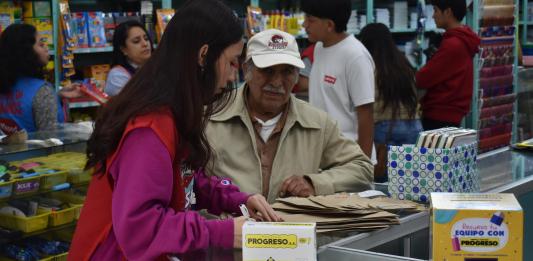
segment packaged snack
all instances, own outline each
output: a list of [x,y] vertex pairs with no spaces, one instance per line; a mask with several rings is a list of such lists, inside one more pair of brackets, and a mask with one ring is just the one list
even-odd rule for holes
[[106,43],[106,39],[104,25],[104,17],[102,12],[87,12],[86,15],[89,46],[93,48],[105,47]]

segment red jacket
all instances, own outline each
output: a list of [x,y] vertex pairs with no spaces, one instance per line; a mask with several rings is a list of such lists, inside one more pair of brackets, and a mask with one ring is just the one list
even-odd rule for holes
[[423,118],[452,123],[459,124],[465,115],[470,111],[473,91],[473,57],[478,51],[478,47],[480,43],[480,39],[469,27],[464,26],[447,30],[443,36],[443,40],[440,47],[433,57],[427,63],[416,75],[417,87],[428,91],[421,101],[421,105],[423,113]]
[[[94,175],[90,184],[86,201],[85,201],[72,243],[69,251],[68,260],[89,260],[97,248],[107,237],[112,228],[111,209],[113,182],[111,177],[107,172],[102,175]],[[163,142],[170,154],[173,161],[180,159],[185,155],[175,155],[175,147],[178,137],[173,116],[169,110],[164,110],[137,117],[128,123],[121,140],[114,154],[107,159],[107,164],[108,168],[111,166],[122,144],[123,139],[130,132],[138,128],[151,128]],[[170,205],[174,210],[178,211],[182,210],[185,204],[185,198],[184,191],[185,183],[190,181],[182,180],[180,169],[177,164],[174,173],[174,191]],[[161,258],[161,260],[166,260],[166,258]]]

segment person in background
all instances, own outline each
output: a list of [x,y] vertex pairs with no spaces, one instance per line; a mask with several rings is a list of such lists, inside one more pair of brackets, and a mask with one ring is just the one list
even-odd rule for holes
[[373,130],[374,74],[374,65],[371,56],[366,49],[354,36],[347,33],[347,25],[351,12],[351,0],[307,0],[301,2],[301,8],[305,13],[305,20],[303,24],[310,41],[315,42],[314,60],[309,81],[309,96],[311,104],[327,112],[339,122],[342,133],[347,137],[356,141],[367,156],[375,160],[375,155],[373,149]]
[[414,144],[420,131],[422,131],[422,127],[417,110],[418,103],[416,90],[415,73],[405,55],[399,51],[388,28],[384,24],[378,23],[373,23],[365,26],[361,31],[358,38],[372,56],[375,66],[375,80],[376,78],[375,90],[376,96],[373,110],[374,112],[374,141],[376,145],[378,163],[375,167],[374,177],[376,181],[381,182],[386,181],[386,175],[387,145],[395,145],[400,146],[404,144]]
[[473,86],[473,57],[478,51],[480,39],[469,27],[460,24],[467,11],[465,0],[437,0],[432,2],[434,9],[433,17],[438,28],[446,29],[439,49],[430,60],[416,74],[416,83],[418,88],[428,90],[421,101],[423,129],[427,130],[436,129],[448,126],[454,126],[459,127],[463,118],[471,109]]
[[294,88],[292,93],[307,93],[308,95],[309,85],[309,79],[311,72],[312,68],[312,64],[314,60],[314,53],[315,43],[313,43],[307,47],[301,54],[302,60],[304,62],[305,68],[301,69],[299,73],[299,77],[298,82]]
[[271,29],[255,34],[248,42],[244,70],[246,84],[238,90],[235,102],[228,106],[221,112],[211,117],[206,132],[207,137],[217,156],[212,161],[212,170],[207,174],[231,178],[244,191],[251,193],[261,193],[271,204],[279,197],[295,196],[302,197],[331,194],[346,191],[352,192],[370,189],[372,182],[372,164],[356,143],[342,135],[336,122],[325,113],[292,96],[291,92],[298,79],[299,70],[305,66],[300,57],[296,41],[292,35],[275,29]]
[[133,20],[128,20],[118,25],[113,36],[113,53],[112,68],[108,74],[104,91],[111,96],[116,96],[122,89],[135,73],[139,67],[146,63],[153,51],[153,43],[146,30],[140,22]]
[[[5,135],[10,135],[23,129],[29,132],[55,129],[58,123],[64,122],[64,114],[58,97],[50,84],[44,80],[44,68],[49,61],[48,47],[45,39],[39,34],[34,26],[26,24],[12,24],[5,29],[0,36],[0,129]],[[58,95],[67,98],[82,96],[77,85],[63,87]]]
[[232,95],[229,86],[235,79],[238,61],[243,49],[243,30],[240,22],[229,7],[218,0],[196,0],[186,2],[170,21],[155,53],[139,70],[128,83],[121,93],[108,102],[95,122],[95,129],[87,145],[87,167],[95,170],[68,255],[68,260],[147,260],[166,259],[166,255],[186,253],[210,247],[230,248],[242,246],[242,226],[246,219],[242,217],[223,220],[206,220],[196,211],[205,208],[215,215],[223,212],[239,215],[240,211],[239,204],[245,204],[254,219],[269,221],[281,221],[262,195],[242,193],[228,178],[207,177],[204,172],[212,153],[204,132],[208,117],[230,101]]

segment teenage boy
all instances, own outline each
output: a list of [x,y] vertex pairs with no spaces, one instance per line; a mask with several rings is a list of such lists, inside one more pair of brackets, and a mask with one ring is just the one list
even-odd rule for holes
[[436,129],[448,126],[459,126],[464,116],[470,111],[472,99],[473,85],[473,57],[478,51],[480,39],[470,28],[460,24],[466,13],[466,4],[464,0],[433,0],[434,13],[433,17],[438,27],[446,30],[441,45],[436,53],[416,75],[417,88],[428,90],[421,101],[423,129],[427,130]]
[[351,0],[306,0],[301,2],[301,8],[306,14],[304,24],[309,40],[316,43],[314,54],[314,60],[309,81],[309,96],[311,104],[329,113],[333,118],[337,120],[343,134],[347,137],[358,142],[365,154],[374,160],[373,145],[373,109],[375,80],[374,75],[374,64],[371,56],[362,44],[353,36],[346,32],[348,22],[351,12]]

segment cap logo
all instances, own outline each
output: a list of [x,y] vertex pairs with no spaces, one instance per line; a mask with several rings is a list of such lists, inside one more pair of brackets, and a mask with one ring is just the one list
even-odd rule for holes
[[280,35],[273,35],[268,45],[268,47],[272,49],[279,50],[286,49],[288,45],[288,42]]

